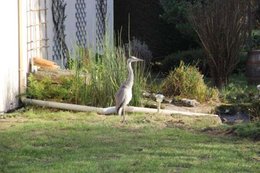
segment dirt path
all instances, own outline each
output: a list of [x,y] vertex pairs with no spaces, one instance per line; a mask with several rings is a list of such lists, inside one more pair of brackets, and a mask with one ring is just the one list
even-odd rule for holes
[[18,117],[9,118],[11,117],[1,118],[0,119],[0,131],[3,130],[4,130],[10,127],[14,126],[18,123],[23,123],[29,120],[27,120],[27,119],[23,117],[17,116]]
[[178,106],[177,106],[173,104],[164,104],[165,108],[166,109],[173,110],[182,111],[186,111],[200,113],[210,113],[214,112],[214,110],[216,106],[207,104],[201,104],[195,107]]

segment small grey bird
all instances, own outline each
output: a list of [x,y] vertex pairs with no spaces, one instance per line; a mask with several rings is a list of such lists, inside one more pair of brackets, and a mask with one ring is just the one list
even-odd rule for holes
[[144,60],[137,58],[133,56],[130,56],[130,57],[127,61],[128,77],[126,81],[121,85],[119,89],[115,95],[116,105],[116,110],[118,115],[122,115],[123,113],[123,118],[122,122],[125,122],[126,118],[125,117],[125,107],[128,105],[132,98],[132,89],[134,81],[134,75],[131,63],[133,62],[142,61]]

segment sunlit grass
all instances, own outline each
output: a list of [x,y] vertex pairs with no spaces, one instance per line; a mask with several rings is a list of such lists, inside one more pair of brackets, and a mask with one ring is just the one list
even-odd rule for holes
[[[120,124],[120,116],[110,116],[98,115],[94,113],[85,113],[67,112],[32,108],[23,113],[13,113],[17,117],[9,118],[0,121],[0,126],[5,127],[0,129],[0,172],[256,172],[260,169],[259,162],[259,153],[260,147],[259,142],[255,142],[245,139],[228,136],[214,136],[199,132],[195,129],[210,126],[216,126],[216,124],[208,120],[194,128],[191,119],[178,116],[168,116],[152,114],[147,115],[143,114],[128,114],[128,124]],[[200,122],[204,119],[196,119]],[[5,126],[7,122],[10,126]],[[194,130],[187,130],[189,128]]]

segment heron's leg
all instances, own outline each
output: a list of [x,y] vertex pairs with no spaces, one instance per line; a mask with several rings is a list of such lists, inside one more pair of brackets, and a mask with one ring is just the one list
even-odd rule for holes
[[125,106],[123,106],[123,117],[122,122],[125,123],[126,122],[125,111]]

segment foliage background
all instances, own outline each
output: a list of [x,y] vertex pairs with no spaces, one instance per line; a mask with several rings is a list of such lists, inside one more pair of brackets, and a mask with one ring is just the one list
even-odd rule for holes
[[128,17],[130,14],[130,32],[131,36],[145,42],[153,53],[153,57],[159,57],[167,55],[178,50],[186,50],[190,48],[198,47],[197,43],[189,37],[179,31],[174,23],[168,23],[163,17],[164,10],[161,5],[160,0],[115,0],[114,2],[115,30],[118,31],[122,30],[122,38],[124,42],[128,42]]

